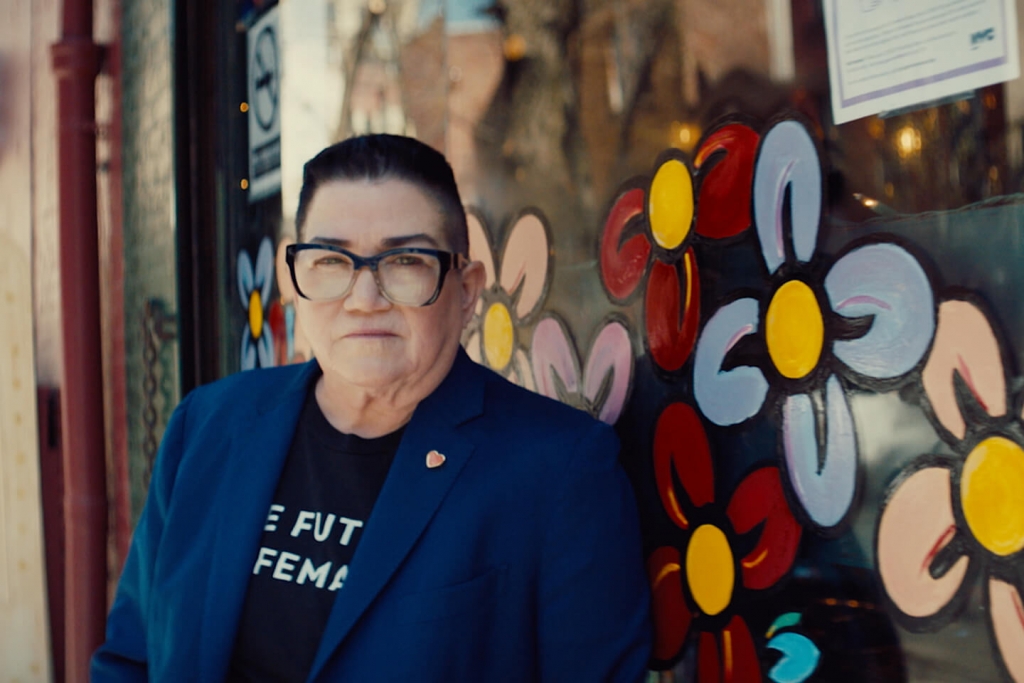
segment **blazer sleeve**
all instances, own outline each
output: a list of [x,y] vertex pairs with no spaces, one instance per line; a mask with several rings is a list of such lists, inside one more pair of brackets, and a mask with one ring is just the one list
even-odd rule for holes
[[562,489],[547,526],[539,588],[538,644],[540,656],[540,679],[544,681],[639,681],[644,678],[652,642],[649,587],[643,562],[638,516],[634,493],[618,461],[619,442],[612,428],[597,422],[576,445],[562,483]]
[[173,413],[165,432],[156,460],[145,505],[134,532],[131,544],[107,621],[105,641],[92,657],[90,680],[94,683],[130,681],[146,681],[148,676],[147,658],[148,614],[154,574],[156,553],[159,546],[178,468],[183,452],[186,417],[191,394],[180,403]]

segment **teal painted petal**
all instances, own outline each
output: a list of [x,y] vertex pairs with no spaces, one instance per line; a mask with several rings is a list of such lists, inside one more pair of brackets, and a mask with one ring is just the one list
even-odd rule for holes
[[789,612],[781,615],[773,622],[767,632],[767,637],[771,638],[774,633],[783,629],[786,628],[798,625],[801,620],[801,614],[797,612]]
[[787,632],[774,637],[768,642],[767,647],[781,652],[783,656],[769,672],[768,677],[776,683],[803,683],[813,674],[817,667],[820,659],[820,652],[816,645],[806,637],[797,633]]

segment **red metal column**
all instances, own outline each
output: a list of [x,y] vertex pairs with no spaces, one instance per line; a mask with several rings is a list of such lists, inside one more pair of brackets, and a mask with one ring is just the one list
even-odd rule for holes
[[60,257],[64,369],[61,402],[64,475],[66,649],[64,654],[67,682],[88,681],[88,661],[103,639],[106,605],[106,577],[107,514],[100,316],[96,159],[95,86],[103,51],[93,41],[93,9],[91,0],[63,0],[63,39],[52,47],[53,66],[58,83],[58,140],[60,207]]

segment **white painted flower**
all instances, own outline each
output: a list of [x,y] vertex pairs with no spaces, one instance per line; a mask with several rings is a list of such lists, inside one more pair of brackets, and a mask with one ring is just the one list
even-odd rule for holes
[[266,320],[266,312],[269,305],[274,278],[274,250],[270,237],[264,237],[260,243],[254,268],[248,252],[244,250],[239,251],[237,262],[238,289],[243,307],[248,312],[248,320],[242,335],[240,362],[241,369],[245,370],[257,367],[270,367],[274,365],[274,346],[270,327]]

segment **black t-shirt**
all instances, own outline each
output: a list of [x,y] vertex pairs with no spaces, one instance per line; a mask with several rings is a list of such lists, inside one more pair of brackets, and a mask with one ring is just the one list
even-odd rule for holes
[[247,590],[227,680],[232,681],[303,681],[307,676],[335,599],[342,595],[349,564],[397,450],[403,430],[375,439],[365,439],[336,431],[321,412],[311,388],[306,400],[264,528],[260,547]]

